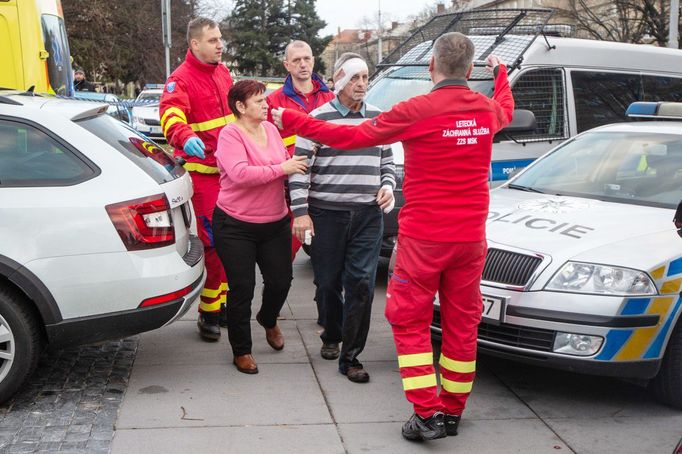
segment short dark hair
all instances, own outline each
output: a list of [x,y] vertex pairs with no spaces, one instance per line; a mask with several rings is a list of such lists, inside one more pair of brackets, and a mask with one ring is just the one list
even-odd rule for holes
[[234,115],[239,118],[241,114],[239,112],[236,107],[237,102],[241,102],[245,104],[247,100],[251,97],[265,92],[266,87],[262,82],[251,79],[245,79],[239,81],[232,86],[228,93],[228,105]]
[[218,27],[218,23],[210,18],[198,17],[193,19],[188,23],[187,32],[187,42],[188,46],[191,46],[191,40],[200,38],[203,32],[204,27],[213,28]]
[[441,35],[435,42],[433,48],[433,56],[436,68],[440,73],[449,78],[465,78],[473,60],[475,50],[474,45],[470,39],[461,33],[457,32],[452,32]]

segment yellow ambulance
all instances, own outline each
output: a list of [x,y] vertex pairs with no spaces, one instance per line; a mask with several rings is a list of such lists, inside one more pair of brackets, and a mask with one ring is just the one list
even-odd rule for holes
[[53,93],[70,96],[73,94],[73,77],[70,53],[61,2],[60,0],[0,0],[0,74],[0,88],[28,90],[32,87],[36,93]]

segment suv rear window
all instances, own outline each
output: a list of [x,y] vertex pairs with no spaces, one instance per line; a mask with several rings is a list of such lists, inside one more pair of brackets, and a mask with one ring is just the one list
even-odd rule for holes
[[76,154],[43,131],[26,123],[0,119],[0,187],[37,187],[74,185],[93,177],[97,172],[96,168],[90,166]]
[[76,122],[81,126],[98,137],[117,150],[155,180],[159,184],[171,181],[179,177],[185,173],[185,169],[176,164],[175,160],[159,146],[123,123],[107,115],[99,115]]

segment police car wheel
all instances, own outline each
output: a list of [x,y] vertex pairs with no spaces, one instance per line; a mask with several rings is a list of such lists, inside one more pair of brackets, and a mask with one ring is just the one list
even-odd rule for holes
[[657,376],[652,379],[649,386],[657,400],[667,405],[682,409],[682,325],[679,321],[668,342],[667,349]]
[[36,317],[29,304],[16,290],[0,286],[0,403],[4,402],[13,396],[34,370],[37,365],[41,349],[41,336]]

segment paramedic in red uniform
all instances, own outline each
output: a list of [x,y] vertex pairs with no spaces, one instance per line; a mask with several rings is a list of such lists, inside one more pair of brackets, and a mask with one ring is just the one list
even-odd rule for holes
[[[457,434],[458,424],[471,390],[475,373],[477,328],[481,318],[482,302],[479,286],[486,254],[485,225],[489,202],[488,176],[493,136],[511,121],[514,103],[508,82],[506,68],[496,56],[487,57],[488,69],[495,73],[495,88],[492,100],[469,89],[466,82],[473,68],[474,45],[467,37],[459,33],[447,33],[436,40],[429,66],[430,75],[435,85],[430,93],[397,104],[393,109],[357,126],[339,126],[305,116],[290,110],[272,112],[274,120],[300,135],[337,148],[352,149],[402,141],[405,152],[404,204],[399,217],[399,237],[395,269],[387,290],[386,316],[393,330],[404,391],[415,412],[402,428],[403,437],[412,440],[429,440]],[[438,395],[430,332],[433,310],[433,297],[437,291],[440,297],[442,336],[440,360],[441,391]]]
[[188,49],[185,61],[168,77],[160,103],[160,119],[164,134],[169,144],[173,146],[175,155],[183,158],[187,162],[184,166],[190,173],[194,188],[193,202],[199,236],[204,246],[207,278],[200,300],[198,323],[200,337],[208,342],[220,339],[219,313],[226,300],[227,288],[225,273],[214,247],[211,225],[219,189],[219,172],[215,158],[218,136],[223,127],[235,119],[227,103],[227,94],[233,83],[229,71],[221,62],[223,46],[217,22],[204,18],[196,18],[189,22],[187,31]]
[[[285,58],[283,63],[289,75],[285,79],[284,85],[268,95],[267,100],[270,109],[285,108],[291,108],[306,114],[336,98],[323,81],[313,70],[315,62],[311,47],[305,41],[293,40],[285,47]],[[296,136],[292,131],[285,129],[279,131],[290,156],[294,155]],[[294,234],[292,238],[292,261],[301,247],[301,243]],[[272,121],[270,111],[268,120]]]

